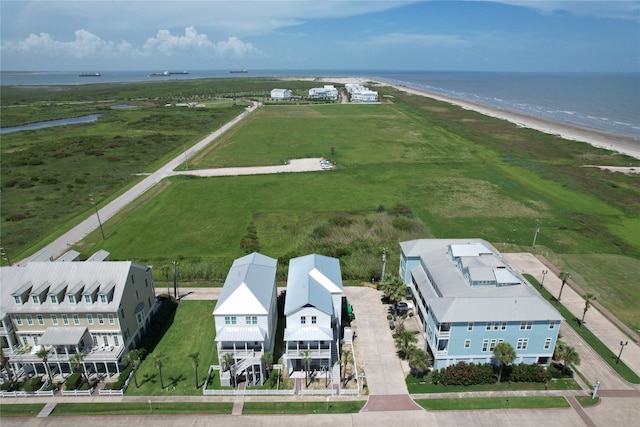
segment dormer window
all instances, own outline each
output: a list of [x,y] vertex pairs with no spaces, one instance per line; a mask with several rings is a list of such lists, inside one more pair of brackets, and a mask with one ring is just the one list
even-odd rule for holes
[[58,304],[58,300],[57,295],[50,295],[50,302],[53,304]]
[[100,302],[103,304],[107,304],[108,302],[107,296],[102,294],[101,296],[100,294]]
[[14,298],[14,302],[17,304],[22,304],[22,300],[20,295],[14,295],[13,298]]
[[40,303],[39,298],[39,296],[37,295],[32,295],[32,301],[34,304],[38,304]]
[[86,294],[85,293],[84,298],[85,303],[91,304],[93,302],[92,300],[92,296],[90,294]]
[[70,295],[67,296],[68,302],[71,304],[76,304],[76,300],[75,296],[70,294]]

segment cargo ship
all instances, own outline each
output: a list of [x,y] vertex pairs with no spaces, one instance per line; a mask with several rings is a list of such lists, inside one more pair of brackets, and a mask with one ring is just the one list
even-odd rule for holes
[[79,74],[79,77],[100,77],[101,75],[101,73],[97,72],[84,72]]
[[228,71],[231,73],[248,73],[248,70],[244,69],[242,70],[234,70]]
[[187,71],[179,71],[173,72],[165,71],[161,73],[152,73],[148,74],[148,77],[165,77],[173,75],[187,75],[190,73]]

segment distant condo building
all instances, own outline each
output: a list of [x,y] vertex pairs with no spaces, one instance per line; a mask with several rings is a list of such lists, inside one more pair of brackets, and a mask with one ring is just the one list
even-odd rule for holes
[[309,98],[313,99],[332,100],[337,100],[339,95],[338,90],[332,85],[326,85],[323,87],[317,88],[313,88],[309,89]]
[[433,367],[438,370],[462,361],[469,363],[493,363],[493,350],[499,342],[509,342],[516,351],[515,363],[540,364],[546,366],[550,365],[562,317],[537,291],[502,258],[501,254],[486,241],[479,239],[420,239],[401,242],[400,276],[410,289],[421,324],[426,343],[426,349],[433,358]]
[[270,96],[272,100],[290,100],[292,97],[292,91],[288,89],[282,89],[276,88],[271,90],[271,96]]
[[358,103],[365,103],[378,102],[378,92],[369,90],[369,89],[359,84],[348,83],[345,86],[350,95],[351,102]]

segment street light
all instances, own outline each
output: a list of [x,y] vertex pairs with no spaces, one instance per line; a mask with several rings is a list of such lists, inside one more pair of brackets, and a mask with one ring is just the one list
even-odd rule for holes
[[543,288],[544,282],[546,275],[547,273],[548,275],[548,270],[543,270],[542,273],[542,280],[540,285],[542,289]]
[[538,233],[540,232],[540,225],[538,221],[536,223],[536,228],[534,236],[532,245],[531,250],[533,252],[535,248],[535,245]]
[[601,384],[599,381],[596,381],[593,386],[594,386],[594,389],[592,395],[592,399],[595,399],[598,390]]
[[386,246],[383,250],[382,261],[383,263],[382,268],[382,272],[381,281],[384,281],[385,272],[386,266],[387,254],[387,250]]
[[628,341],[625,342],[621,341],[620,340],[620,344],[621,348],[619,354],[617,358],[616,363],[617,364],[619,363],[622,352],[625,346],[628,345]]
[[99,224],[103,239],[104,241],[105,237],[103,229],[99,215],[97,206],[94,199],[93,194],[90,194],[89,197],[93,206],[94,206]]

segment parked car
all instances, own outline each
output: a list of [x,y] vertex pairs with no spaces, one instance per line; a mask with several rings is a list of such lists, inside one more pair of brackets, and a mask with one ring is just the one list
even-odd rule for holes
[[400,301],[395,304],[395,310],[398,315],[404,315],[409,313],[409,312],[414,310],[414,307],[412,303],[404,301]]

